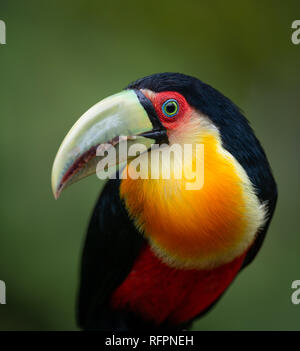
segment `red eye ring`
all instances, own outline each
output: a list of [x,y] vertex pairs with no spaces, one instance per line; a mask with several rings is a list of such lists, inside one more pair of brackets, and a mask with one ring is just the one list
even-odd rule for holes
[[[184,118],[185,119],[187,112],[190,108],[187,102],[183,96],[179,93],[174,91],[166,91],[159,93],[157,93],[152,101],[158,117],[164,126],[171,129],[176,128],[177,124]],[[176,105],[169,107],[174,107],[170,114],[166,109],[168,102]]]

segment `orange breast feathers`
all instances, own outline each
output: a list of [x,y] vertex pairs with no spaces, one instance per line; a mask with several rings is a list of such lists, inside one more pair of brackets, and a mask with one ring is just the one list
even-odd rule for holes
[[[192,152],[192,169],[198,161],[204,172],[203,186],[199,189],[188,190],[187,183],[191,181],[185,176],[177,180],[171,171],[171,179],[132,179],[128,177],[121,182],[120,195],[125,201],[126,207],[136,226],[147,239],[153,252],[164,262],[172,267],[191,269],[195,268],[200,269],[214,268],[231,261],[245,252],[253,242],[258,231],[265,219],[265,212],[264,207],[257,198],[253,187],[245,171],[233,156],[223,148],[218,130],[208,122],[207,117],[196,115],[197,123],[186,127],[185,135],[189,135],[189,139],[184,139],[178,134],[169,135],[170,145],[164,148],[165,152],[175,142],[181,144],[190,143],[203,145],[203,153],[199,156],[196,152]],[[190,163],[183,162],[179,167],[183,168],[183,174],[189,174]],[[128,172],[131,166],[129,163],[123,172]],[[171,162],[176,163],[175,155]],[[198,132],[192,132],[196,127]],[[148,152],[144,157],[150,157]],[[162,170],[160,163],[160,175]]]

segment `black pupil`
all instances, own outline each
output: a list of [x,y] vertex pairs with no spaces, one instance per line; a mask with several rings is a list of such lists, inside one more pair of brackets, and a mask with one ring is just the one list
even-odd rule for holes
[[166,105],[166,109],[167,113],[171,114],[175,112],[176,108],[175,103],[173,102],[171,102]]

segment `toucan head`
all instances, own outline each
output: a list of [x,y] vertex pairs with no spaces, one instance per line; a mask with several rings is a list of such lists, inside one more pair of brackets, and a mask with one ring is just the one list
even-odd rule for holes
[[[62,143],[55,158],[52,173],[52,188],[56,199],[67,186],[95,172],[98,162],[97,149],[113,147],[126,141],[127,148],[138,143],[144,145],[148,151],[153,144],[164,144],[167,148],[175,144],[204,144],[204,153],[201,159],[204,164],[204,186],[196,191],[187,191],[181,184],[187,180],[134,179],[123,179],[120,189],[120,196],[124,199],[128,211],[139,230],[148,236],[154,250],[164,259],[175,266],[188,267],[209,267],[228,262],[249,248],[273,210],[267,205],[274,195],[275,184],[265,154],[246,119],[232,102],[215,89],[195,78],[177,73],[165,73],[148,76],[131,83],[126,89],[99,102],[88,110],[73,126]],[[128,159],[119,154],[116,163],[127,168]]]
[[[56,156],[52,173],[52,188],[56,199],[64,188],[78,180],[96,172],[97,157],[96,151],[99,146],[110,144],[114,147],[123,140],[130,145],[140,143],[148,147],[155,143],[171,145],[175,143],[196,142],[200,131],[201,121],[195,108],[186,99],[184,92],[172,85],[172,75],[167,74],[163,75],[155,75],[145,80],[143,85],[141,80],[129,85],[124,91],[113,95],[101,101],[89,109],[75,124],[65,138]],[[173,78],[176,83],[175,77],[183,83],[183,78],[190,85],[189,89],[193,91],[192,78],[177,74]],[[168,78],[169,87],[159,86],[158,81],[168,83],[164,78]],[[127,160],[118,157],[119,164]],[[151,87],[151,82],[156,83],[156,87]]]

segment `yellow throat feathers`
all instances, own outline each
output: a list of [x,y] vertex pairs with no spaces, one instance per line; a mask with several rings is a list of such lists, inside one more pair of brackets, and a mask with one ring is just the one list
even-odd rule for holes
[[[265,208],[256,197],[254,189],[245,171],[233,156],[223,148],[219,132],[212,124],[207,117],[194,112],[194,116],[188,124],[184,126],[185,131],[177,131],[169,135],[170,145],[176,143],[183,144],[188,143],[204,145],[204,152],[200,161],[204,166],[204,182],[202,188],[197,190],[187,190],[186,183],[190,181],[185,178],[176,179],[172,173],[170,179],[123,179],[121,183],[120,194],[124,201],[129,214],[139,231],[148,239],[149,243],[155,254],[167,264],[174,267],[192,269],[208,269],[216,267],[231,261],[245,252],[253,242],[258,231],[265,221]],[[128,164],[123,172],[127,172],[132,165]],[[196,162],[196,154],[193,153],[193,166]],[[184,162],[180,167],[189,167]],[[161,174],[162,169],[156,170]]]

